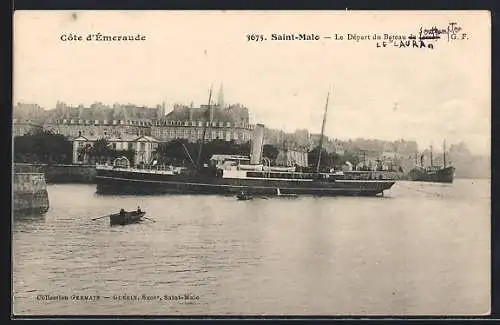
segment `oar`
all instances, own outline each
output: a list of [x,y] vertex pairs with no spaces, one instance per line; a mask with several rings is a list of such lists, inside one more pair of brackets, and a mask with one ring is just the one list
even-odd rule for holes
[[105,216],[99,217],[91,219],[93,221],[103,218],[108,217],[111,215],[107,215]]
[[142,218],[149,220],[153,222],[157,222],[155,220],[145,217]]

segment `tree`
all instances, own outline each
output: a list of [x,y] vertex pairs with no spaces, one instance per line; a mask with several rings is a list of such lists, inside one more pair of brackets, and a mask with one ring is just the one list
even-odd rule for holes
[[275,161],[278,156],[279,152],[278,148],[275,147],[275,146],[268,144],[267,144],[263,146],[263,156],[269,158],[271,161]]
[[188,143],[187,139],[175,139],[165,143],[160,143],[156,149],[153,153],[154,160],[155,158],[159,164],[166,164],[181,165],[185,164],[185,160],[189,160],[189,159],[184,148],[185,146],[187,148],[192,159],[196,159],[194,155],[195,151],[193,151],[194,147],[193,144]]
[[[196,143],[190,143],[185,139],[175,139],[168,142],[160,144],[154,152],[153,155],[159,164],[183,164],[181,165],[192,164],[189,157],[196,163],[200,149],[200,142]],[[216,139],[202,144],[201,150],[200,164],[207,163],[214,154],[243,155],[249,155],[250,151],[250,143],[237,144],[233,141],[228,142],[220,139]]]
[[105,138],[101,138],[97,140],[96,140],[90,152],[90,156],[98,160],[99,162],[110,159],[114,156],[114,151],[110,146],[109,142]]
[[[320,170],[328,169],[332,167],[333,167],[333,160],[332,155],[331,155],[323,148],[321,152]],[[316,168],[318,162],[319,154],[319,147],[317,147],[312,150],[308,152],[308,159],[309,165],[310,165],[314,168]]]
[[18,162],[33,163],[58,164],[71,163],[73,146],[71,142],[65,136],[47,131],[44,132],[36,133],[19,136],[14,138],[14,161]]
[[360,156],[351,152],[345,152],[344,156],[342,158],[344,163],[348,161],[349,162],[354,166],[357,166],[361,161]]

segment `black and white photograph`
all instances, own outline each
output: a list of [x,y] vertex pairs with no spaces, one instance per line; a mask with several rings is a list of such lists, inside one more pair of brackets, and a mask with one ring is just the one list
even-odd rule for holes
[[12,202],[12,316],[477,316],[491,313],[491,14],[487,11],[125,11],[18,10],[13,15]]

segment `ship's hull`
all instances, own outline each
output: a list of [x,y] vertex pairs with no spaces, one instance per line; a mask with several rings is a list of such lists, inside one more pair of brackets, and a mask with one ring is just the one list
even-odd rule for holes
[[409,176],[410,180],[415,181],[427,182],[448,183],[453,183],[454,178],[455,168],[453,167],[448,167],[431,171],[427,170],[415,169],[409,172]]
[[292,194],[326,196],[375,196],[391,188],[395,181],[389,180],[307,180],[253,179],[224,178],[201,175],[169,175],[132,171],[97,170],[96,182],[98,194],[168,194],[210,194],[235,195],[243,190],[250,195],[276,195],[278,187],[282,194]]

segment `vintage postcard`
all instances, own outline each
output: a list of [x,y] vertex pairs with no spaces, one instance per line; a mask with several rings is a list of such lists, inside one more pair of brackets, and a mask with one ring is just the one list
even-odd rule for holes
[[52,315],[161,315],[166,316],[199,315],[443,316],[486,315],[490,313],[490,268],[491,16],[485,11],[19,11],[14,13],[13,60],[13,149],[12,312],[15,316]]

